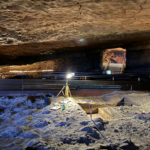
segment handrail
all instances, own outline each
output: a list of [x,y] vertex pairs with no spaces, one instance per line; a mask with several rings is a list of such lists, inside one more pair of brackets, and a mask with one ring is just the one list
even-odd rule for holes
[[[46,80],[38,79],[34,80],[26,79],[14,79],[14,80],[9,79],[3,80],[4,79],[0,80],[0,90],[39,90],[43,89],[41,90],[49,89],[47,90],[54,89],[58,89],[60,90],[65,84],[66,80]],[[150,90],[149,83],[150,85],[150,81],[143,82],[142,80],[138,81],[138,77],[137,80],[131,81],[125,81],[109,80],[105,81],[99,80],[71,80],[69,81],[70,87],[70,89],[77,89],[77,85],[86,85],[95,87],[91,89],[102,89],[98,87],[103,87],[104,86],[104,89],[109,89],[106,87],[110,86],[110,90],[112,86],[122,88],[123,86],[123,90],[130,90],[132,85],[132,90]],[[89,89],[91,88],[87,88],[85,89]],[[102,85],[104,85],[103,86],[99,86]],[[94,88],[96,87],[97,87],[99,88]],[[117,86],[118,85],[120,86]]]

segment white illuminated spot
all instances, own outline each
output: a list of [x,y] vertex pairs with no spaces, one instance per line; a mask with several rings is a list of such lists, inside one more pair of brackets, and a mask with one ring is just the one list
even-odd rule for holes
[[52,69],[50,70],[42,70],[42,72],[53,71]]
[[71,78],[76,74],[74,73],[68,73],[66,77],[67,78]]
[[11,72],[18,72],[22,73],[24,71],[8,71]]
[[73,75],[69,74],[68,73],[67,78],[71,78],[72,76]]
[[106,70],[106,74],[109,74],[107,75],[111,74],[111,70]]

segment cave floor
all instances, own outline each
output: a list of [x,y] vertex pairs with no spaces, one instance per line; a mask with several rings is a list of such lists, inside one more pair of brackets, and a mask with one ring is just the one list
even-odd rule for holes
[[75,97],[74,100],[77,103],[82,107],[84,111],[88,114],[90,113],[90,104],[91,106],[93,118],[97,118],[99,117],[105,120],[116,119],[132,117],[133,113],[149,113],[150,107],[150,98],[149,93],[145,92],[135,91],[130,91],[126,92],[120,91],[114,91],[114,92],[100,96],[90,97]]
[[[58,97],[53,99],[51,105],[44,107],[43,102],[43,98],[41,97],[35,99],[34,104],[29,100],[27,95],[22,96],[20,95],[9,97],[6,96],[0,97],[0,107],[6,110],[0,114],[0,150],[17,150],[15,149],[23,150],[36,149],[40,148],[42,150],[58,149],[69,150],[85,150],[90,149],[94,150],[105,149],[111,149],[110,142],[116,150],[129,150],[138,149],[142,150],[150,149],[149,141],[150,139],[150,114],[142,115],[131,115],[131,113],[136,112],[138,113],[143,112],[149,112],[150,97],[148,92],[125,91],[114,91],[114,92],[100,96],[90,97],[75,97],[67,99],[63,97]],[[90,100],[91,102],[93,114],[93,118],[92,118],[101,132],[109,142],[106,141],[95,127],[95,126],[89,117],[89,105],[85,100]],[[63,102],[66,108],[67,109],[63,110],[62,109]]]

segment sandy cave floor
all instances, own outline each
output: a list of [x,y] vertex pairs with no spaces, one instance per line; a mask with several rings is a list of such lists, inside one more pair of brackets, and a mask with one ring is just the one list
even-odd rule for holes
[[93,114],[94,119],[95,118],[100,117],[105,120],[116,119],[122,118],[131,117],[131,113],[145,113],[150,111],[150,94],[146,92],[131,92],[133,91],[124,92],[120,91],[120,92],[117,91],[115,92],[101,96],[93,97],[80,97],[74,98],[74,101],[80,105],[81,105],[84,110],[89,114],[89,106],[87,102],[85,101],[89,100],[91,101],[90,104],[92,106],[92,110],[95,111],[96,108],[97,112]]
[[[8,98],[7,96],[0,98],[0,109],[5,111],[1,111],[0,118],[0,150],[48,150],[52,149],[75,150],[88,150],[111,149],[110,142],[115,150],[134,150],[138,149],[145,150],[150,150],[150,114],[144,115],[131,115],[131,113],[136,112],[149,112],[150,93],[129,91],[125,92],[119,91],[104,95],[100,97],[89,97],[85,98],[81,97],[75,97],[68,100],[62,97],[55,98],[50,106],[44,107],[42,98],[36,99],[34,103],[28,100],[27,96],[13,96]],[[96,108],[98,112],[93,115],[93,119],[101,132],[106,138],[110,143],[106,142],[106,141],[98,131],[93,123],[90,119],[87,114],[78,103],[87,105],[85,100],[91,100],[91,105]],[[62,110],[62,102],[64,101],[67,110]],[[106,124],[103,124],[101,119],[103,119]]]

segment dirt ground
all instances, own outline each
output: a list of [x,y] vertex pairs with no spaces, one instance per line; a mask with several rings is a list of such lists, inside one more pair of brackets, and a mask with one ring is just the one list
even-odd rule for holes
[[[133,112],[139,113],[144,112],[149,112],[149,108],[150,98],[149,93],[145,92],[125,91],[118,91],[96,97],[76,97],[68,99],[62,97],[54,98],[50,106],[43,106],[43,98],[39,97],[32,103],[27,96],[15,96],[9,97],[5,96],[0,98],[0,107],[4,110],[0,115],[0,150],[50,150],[54,149],[61,150],[100,150],[104,149],[111,150],[150,150],[150,114],[142,115],[132,115]],[[89,116],[89,104],[85,101],[91,101],[92,110],[96,112],[92,114],[92,121]],[[65,109],[61,109],[64,103]]]
[[150,111],[150,98],[149,93],[145,92],[128,91],[128,92],[117,91],[115,92],[110,93],[112,94],[107,94],[102,96],[92,97],[82,97],[74,98],[74,101],[80,105],[86,112],[88,115],[90,112],[89,108],[91,104],[93,116],[95,118],[100,117],[105,120],[116,119],[132,117],[133,114],[131,113],[146,113]]

